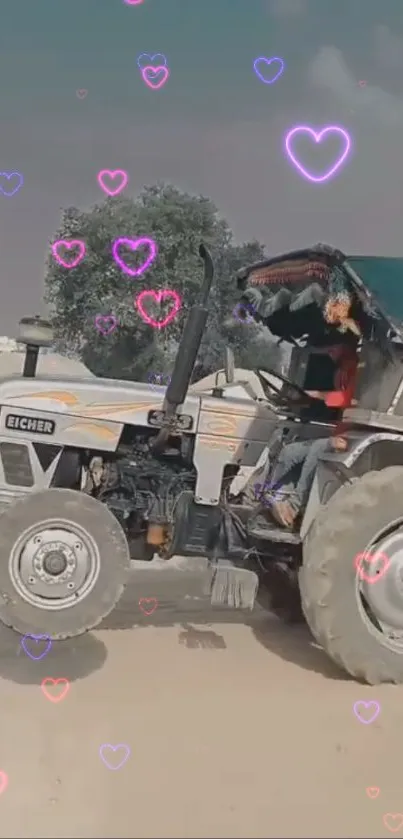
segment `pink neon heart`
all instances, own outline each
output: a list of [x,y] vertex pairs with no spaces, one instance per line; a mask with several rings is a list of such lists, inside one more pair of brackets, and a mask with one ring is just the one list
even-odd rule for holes
[[[128,174],[123,170],[105,170],[107,169],[99,171],[97,178],[99,184],[103,191],[110,196],[114,196],[120,193],[126,186],[128,182]],[[117,179],[120,181],[115,188],[111,187],[104,181],[107,178],[113,181]]]
[[0,771],[0,795],[4,792],[8,785],[8,775],[4,771]]
[[[141,610],[144,614],[148,616],[152,614],[156,609],[158,605],[157,599],[153,597],[149,598],[140,598],[139,602],[139,606]],[[149,608],[144,604],[150,604]]]
[[[141,73],[144,81],[150,88],[155,90],[159,89],[164,85],[167,80],[169,76],[169,70],[166,66],[160,65],[162,66],[153,67],[152,65],[148,65],[141,69]],[[158,82],[155,81],[156,76],[162,72],[162,79]]]
[[[124,237],[122,237],[114,241],[112,248],[113,258],[122,271],[130,276],[135,277],[139,276],[144,273],[154,260],[157,254],[157,245],[152,239],[144,237],[136,240],[132,240]],[[136,269],[130,268],[119,254],[118,251],[121,246],[124,246],[134,251],[135,251],[140,247],[146,246],[150,249],[150,253],[145,263]]]
[[[41,683],[41,687],[42,691],[46,697],[48,699],[52,702],[57,703],[63,700],[63,699],[67,694],[70,688],[70,684],[68,679],[64,678],[59,678],[55,679],[48,677],[43,679]],[[60,684],[63,684],[63,690],[58,694],[54,695],[49,692],[49,688],[47,687],[47,683],[51,683],[52,690]]]
[[[367,552],[363,552],[356,555],[354,563],[355,568],[361,580],[367,583],[372,584],[380,580],[384,575],[388,569],[390,564],[390,560],[384,552],[376,551],[372,556]],[[363,571],[362,565],[364,562],[368,564],[369,570],[372,563],[376,562],[375,572],[372,576],[364,570]],[[383,563],[379,569],[378,562]]]
[[[69,242],[65,240],[57,240],[52,246],[52,253],[58,264],[65,268],[74,268],[81,262],[85,255],[86,249],[84,242],[77,240],[72,240]],[[58,252],[60,248],[64,248],[67,250],[78,249],[78,254],[71,262],[67,262]]]
[[[176,315],[181,307],[181,298],[175,291],[169,290],[164,290],[156,292],[153,290],[143,290],[138,296],[135,301],[135,304],[143,320],[154,327],[160,329],[166,326]],[[164,320],[160,321],[153,318],[143,309],[143,302],[148,298],[153,298],[159,305],[164,299],[173,298],[173,310],[166,316]]]
[[392,832],[398,832],[403,824],[403,813],[386,813],[383,817],[383,821],[386,827]]

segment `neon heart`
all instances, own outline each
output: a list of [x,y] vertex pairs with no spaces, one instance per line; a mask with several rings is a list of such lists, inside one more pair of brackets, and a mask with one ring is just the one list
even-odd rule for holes
[[[168,374],[160,373],[149,373],[147,377],[148,382],[152,388],[159,387],[167,387],[171,380],[171,378]],[[164,384],[164,379],[166,380]]]
[[383,816],[383,821],[385,825],[391,832],[395,832],[399,831],[403,824],[403,814],[399,813],[388,813]]
[[[152,290],[145,290],[140,293],[136,299],[135,304],[143,320],[154,327],[160,329],[166,326],[174,318],[181,307],[181,298],[177,293],[171,290],[165,290],[156,292]],[[173,299],[173,310],[166,316],[164,320],[159,321],[151,317],[143,308],[143,302],[148,298],[152,298],[159,304],[165,299],[170,297]]]
[[[359,721],[365,724],[369,724],[375,720],[378,716],[380,712],[380,704],[376,701],[357,701],[353,707],[354,712]],[[370,709],[372,707],[373,710],[372,713],[368,719],[363,718],[362,714]],[[362,706],[362,710],[360,710],[360,706]]]
[[164,62],[158,62],[158,66],[167,66],[167,60],[164,54],[157,54],[151,55],[144,53],[139,56],[137,60],[137,64],[140,70],[142,70],[142,63],[141,59],[146,58],[149,60],[149,65],[157,64],[156,63],[155,59],[162,58]]
[[[288,156],[292,163],[303,176],[312,182],[317,183],[324,182],[334,175],[346,159],[349,153],[351,146],[351,140],[349,134],[342,128],[338,126],[327,126],[322,131],[316,132],[309,126],[297,126],[288,132],[285,139],[285,148]],[[343,140],[344,150],[333,166],[322,176],[315,176],[308,172],[298,160],[292,150],[292,143],[295,137],[304,133],[309,135],[314,139],[317,144],[321,142],[322,138],[331,133],[339,135]]]
[[95,319],[95,325],[99,332],[103,335],[107,335],[111,334],[118,324],[117,318],[113,315],[103,316],[98,314]]
[[[157,90],[161,88],[165,83],[169,77],[169,69],[165,66],[160,66],[154,67],[150,65],[141,69],[141,73],[144,81],[151,89]],[[162,79],[158,82],[155,81],[156,75],[162,74]]]
[[[50,638],[46,635],[37,635],[27,634],[22,638],[21,645],[24,651],[31,659],[36,661],[40,660],[46,656],[50,650],[52,645]],[[33,641],[37,644],[40,641],[46,640],[46,646],[44,650],[37,655],[32,653],[27,647],[27,640]]]
[[380,793],[380,789],[376,787],[367,787],[366,790],[367,796],[372,799],[376,799]]
[[[238,302],[235,307],[232,314],[235,320],[242,324],[251,324],[255,322],[254,318],[252,313],[257,314],[256,308],[250,303]],[[239,312],[235,313],[238,308]]]
[[[101,170],[97,176],[98,183],[105,193],[110,196],[114,196],[118,194],[127,186],[128,180],[128,174],[123,170]],[[115,188],[109,187],[105,181],[106,178],[113,180],[119,179],[119,184]]]
[[[269,59],[265,57],[260,57],[255,60],[253,66],[256,74],[261,81],[266,84],[272,84],[281,76],[284,71],[284,63],[283,59],[276,57]],[[274,77],[270,79],[264,78],[261,72],[258,68],[258,63],[261,62],[268,67],[274,62],[279,62],[281,66]]]
[[[144,273],[154,260],[157,254],[157,245],[152,239],[146,238],[142,238],[135,240],[133,240],[123,237],[118,239],[113,243],[112,250],[113,258],[122,271],[132,277],[138,277]],[[131,269],[119,255],[118,251],[121,246],[124,246],[134,251],[135,251],[140,247],[146,246],[150,249],[150,253],[147,259],[143,265],[136,269]]]
[[80,89],[76,91],[76,94],[79,99],[83,99],[87,96],[88,92],[88,90],[86,89]]
[[[64,240],[59,240],[52,245],[52,253],[58,264],[65,268],[70,269],[76,267],[81,262],[85,255],[86,249],[84,242],[79,240],[71,240],[71,242]],[[78,249],[79,253],[71,262],[67,262],[58,252],[61,247],[67,250]]]
[[[100,747],[99,752],[101,759],[108,768],[113,770],[117,770],[122,767],[129,757],[130,755],[130,747],[126,744],[119,744],[115,746],[108,744],[104,744]],[[125,753],[119,763],[115,765],[111,765],[110,761],[105,754],[107,750],[111,750],[114,753],[123,749]]]
[[[151,615],[156,609],[158,605],[158,602],[156,598],[140,598],[139,602],[139,606],[142,612],[147,616]],[[147,608],[144,604],[153,604],[151,608]]]
[[[354,564],[357,572],[362,581],[372,584],[380,580],[386,572],[390,564],[390,561],[386,554],[376,551],[372,557],[366,552],[361,553],[356,556]],[[361,566],[364,561],[370,565],[370,563],[382,561],[383,566],[380,570],[376,570],[374,575],[371,576],[364,571]]]
[[[54,679],[50,677],[44,678],[41,684],[41,688],[45,696],[52,702],[57,703],[61,701],[66,696],[69,689],[70,685],[69,681],[65,678]],[[61,693],[55,696],[50,693],[47,687],[47,683],[51,683],[53,687],[54,687],[60,684],[64,684],[64,688]]]
[[8,785],[8,780],[9,782],[8,775],[4,771],[0,771],[0,795],[4,792]]
[[0,178],[4,178],[9,181],[12,178],[18,178],[18,183],[12,189],[8,188],[7,189],[0,184],[0,192],[4,194],[5,196],[10,197],[14,195],[21,188],[23,184],[23,177],[21,173],[15,172],[8,173],[6,172],[0,172]]

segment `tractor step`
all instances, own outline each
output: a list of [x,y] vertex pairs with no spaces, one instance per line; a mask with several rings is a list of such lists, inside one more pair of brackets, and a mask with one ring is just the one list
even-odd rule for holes
[[301,538],[299,533],[279,526],[266,520],[262,515],[252,521],[250,525],[247,529],[248,536],[255,540],[266,541],[296,545],[301,545]]

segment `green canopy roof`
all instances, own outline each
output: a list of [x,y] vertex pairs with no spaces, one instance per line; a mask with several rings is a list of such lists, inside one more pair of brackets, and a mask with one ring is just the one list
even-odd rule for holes
[[347,262],[359,276],[369,291],[373,293],[388,316],[394,321],[403,323],[403,257],[383,257],[347,256]]

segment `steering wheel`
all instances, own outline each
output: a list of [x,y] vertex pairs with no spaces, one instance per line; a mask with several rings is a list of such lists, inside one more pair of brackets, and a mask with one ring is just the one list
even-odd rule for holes
[[[307,402],[318,401],[311,397],[300,387],[283,375],[269,368],[261,368],[254,370],[260,381],[263,386],[270,388],[276,393],[286,400],[288,397],[291,401],[295,401],[303,399],[305,403]],[[287,389],[286,391],[271,382],[268,382],[264,377],[260,375],[260,370],[276,378],[281,380]]]

